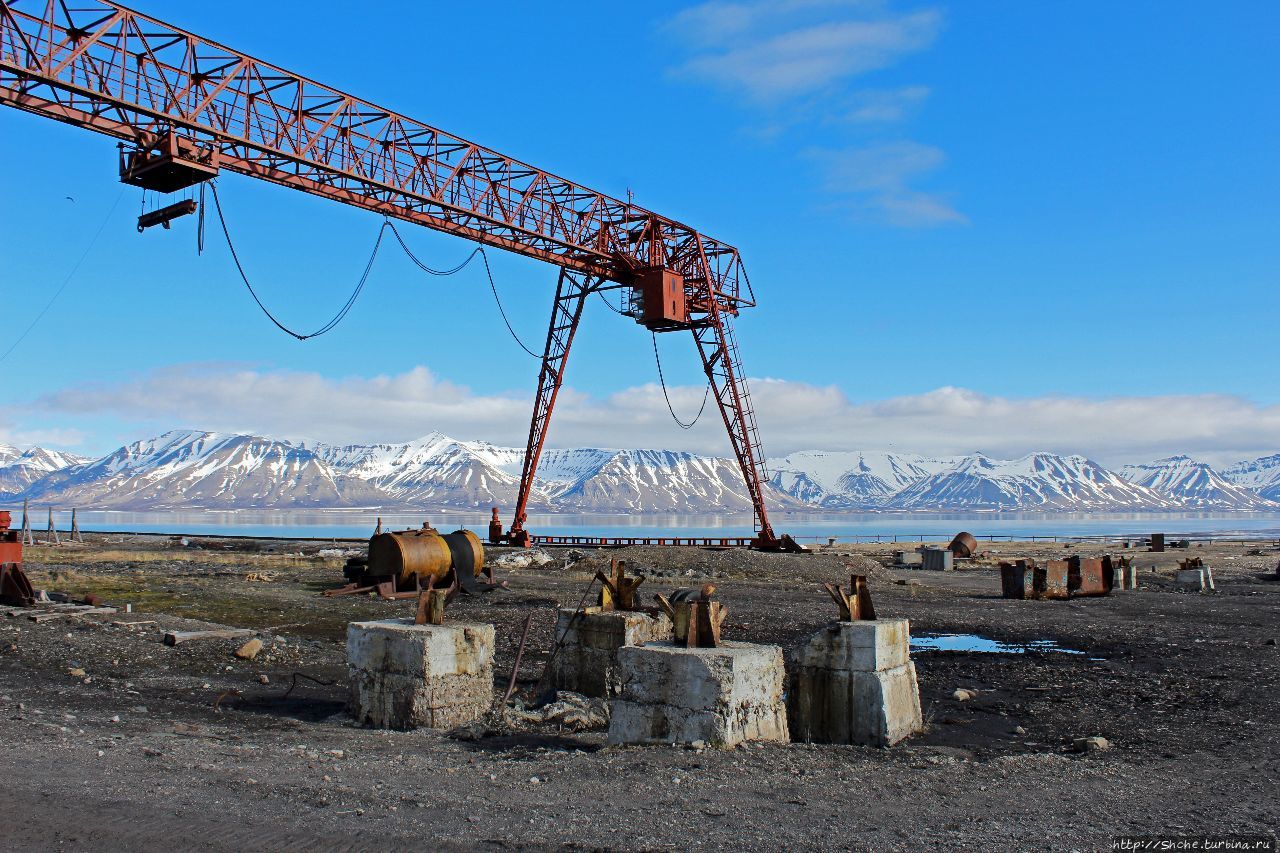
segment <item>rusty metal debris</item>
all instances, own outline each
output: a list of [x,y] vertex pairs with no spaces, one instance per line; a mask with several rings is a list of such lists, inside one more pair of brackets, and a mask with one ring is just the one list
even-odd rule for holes
[[728,608],[719,602],[712,600],[716,589],[715,584],[706,584],[698,590],[688,589],[676,590],[669,598],[658,593],[654,598],[672,623],[675,645],[691,648],[715,648],[721,644],[721,627],[728,614]]
[[826,583],[822,586],[838,607],[840,621],[876,620],[875,611],[871,599],[866,577],[861,575],[851,575],[850,590],[847,594],[836,584]]
[[955,536],[948,546],[948,548],[956,558],[972,558],[978,553],[978,543],[975,537],[967,531],[963,531]]
[[[377,533],[370,538],[367,555],[363,558],[350,558],[343,570],[348,582],[345,586],[322,593],[327,597],[377,592],[381,598],[391,600],[417,598],[424,585],[443,590],[448,584],[468,593],[486,591],[505,585],[494,583],[492,567],[486,567],[483,544],[473,531],[462,529],[444,535],[425,521],[420,529]],[[476,579],[483,573],[488,579],[488,583],[478,583]]]
[[1108,555],[1100,558],[1074,556],[1064,560],[1050,560],[1043,566],[1037,565],[1034,560],[1018,560],[1012,563],[1004,562],[1000,564],[1002,594],[1003,598],[1061,600],[1072,598],[1109,595],[1113,589],[1135,588],[1136,584],[1130,582],[1132,561],[1128,558],[1114,558]]
[[613,559],[610,564],[610,575],[606,576],[603,572],[597,571],[595,577],[601,584],[598,603],[601,610],[610,611],[616,610],[627,611],[637,610],[637,593],[639,586],[645,581],[645,576],[630,577],[626,576],[626,562]]
[[33,605],[35,600],[35,592],[22,567],[23,559],[23,546],[18,532],[10,529],[11,517],[9,512],[4,511],[0,513],[0,603],[15,606],[25,607]]

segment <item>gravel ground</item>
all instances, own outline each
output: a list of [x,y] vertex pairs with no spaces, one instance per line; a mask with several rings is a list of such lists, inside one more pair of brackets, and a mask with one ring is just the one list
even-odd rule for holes
[[[0,619],[0,837],[8,849],[244,850],[523,847],[627,848],[1106,849],[1119,833],[1275,833],[1280,821],[1276,687],[1280,677],[1280,583],[1265,580],[1280,558],[1273,542],[1192,549],[1216,568],[1217,595],[1177,591],[1170,577],[1181,552],[1136,553],[1142,590],[1066,603],[1005,601],[993,565],[999,557],[1102,552],[1047,544],[999,543],[998,552],[946,574],[885,568],[891,546],[841,546],[802,556],[691,549],[635,548],[557,556],[550,565],[507,572],[510,589],[454,602],[449,617],[497,624],[497,693],[505,689],[524,617],[535,615],[517,696],[531,700],[552,642],[555,607],[577,605],[592,571],[618,556],[649,577],[644,594],[714,580],[731,611],[724,634],[734,640],[791,644],[835,617],[819,582],[868,573],[878,614],[911,618],[913,634],[976,634],[1014,644],[1048,640],[1067,650],[995,653],[915,651],[927,731],[891,749],[814,745],[750,746],[729,751],[606,747],[602,730],[575,732],[492,721],[457,732],[384,732],[354,727],[344,713],[344,631],[349,620],[407,615],[412,603],[358,598],[322,599],[317,592],[340,583],[341,554],[320,555],[317,543],[198,540],[113,536],[74,546],[29,549],[27,567],[39,588],[100,595],[133,611],[32,623],[21,614]],[[240,641],[206,641],[165,647],[162,631],[214,625],[255,628],[267,646],[253,662],[232,656]],[[1076,738],[1105,737],[1110,748],[1076,753]],[[965,702],[951,696],[961,686],[977,694]]]

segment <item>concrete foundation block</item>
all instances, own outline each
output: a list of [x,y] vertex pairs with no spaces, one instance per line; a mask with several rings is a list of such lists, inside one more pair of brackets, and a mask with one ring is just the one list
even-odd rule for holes
[[353,623],[348,626],[347,655],[350,683],[349,706],[357,721],[379,728],[408,729],[421,727],[449,728],[470,722],[485,713],[492,704],[494,628],[491,624],[455,623],[444,625],[414,625],[412,618]]
[[1204,591],[1208,588],[1206,580],[1206,570],[1203,568],[1194,568],[1192,569],[1182,569],[1178,570],[1175,580],[1179,586],[1197,591]]
[[909,623],[904,619],[836,623],[828,626],[788,653],[788,717],[793,741],[889,746],[920,730],[923,725],[916,672],[909,658]]
[[667,641],[638,647],[626,646],[617,651],[619,686],[612,704],[608,739],[611,744],[686,743],[701,741],[716,747],[731,747],[745,741],[788,742],[788,728],[783,692],[785,668],[781,647],[728,642],[717,648],[684,648]]
[[616,692],[620,685],[617,660],[618,650],[626,646],[639,646],[649,642],[671,640],[671,622],[662,613],[655,617],[642,612],[604,611],[597,607],[590,607],[581,612],[566,608],[559,611],[555,635],[560,648],[552,662],[551,675],[554,687],[594,697],[605,698]]

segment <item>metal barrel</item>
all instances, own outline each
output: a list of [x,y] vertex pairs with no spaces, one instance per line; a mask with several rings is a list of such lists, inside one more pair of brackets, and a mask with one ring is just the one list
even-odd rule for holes
[[978,552],[978,545],[977,541],[973,535],[967,532],[960,532],[949,544],[948,548],[956,557],[965,558],[973,557]]
[[437,584],[442,583],[455,567],[469,578],[479,574],[483,568],[484,552],[479,539],[472,531],[463,529],[443,535],[433,528],[382,533],[371,537],[369,545],[367,575],[381,577],[395,576],[399,589],[412,589],[418,579],[434,578]]

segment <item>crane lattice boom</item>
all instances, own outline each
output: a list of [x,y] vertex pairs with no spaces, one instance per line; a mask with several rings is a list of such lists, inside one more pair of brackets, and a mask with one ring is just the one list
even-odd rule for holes
[[755,420],[730,324],[740,308],[755,304],[738,250],[669,218],[609,196],[105,0],[77,0],[73,9],[60,0],[0,0],[0,103],[112,136],[131,146],[121,163],[122,180],[162,191],[195,183],[228,169],[552,263],[562,269],[512,533],[523,529],[523,515],[573,334],[555,326],[567,316],[574,327],[582,311],[572,303],[597,290],[623,286],[636,296],[637,319],[653,331],[692,330],[754,505],[762,545],[774,542],[761,492],[766,476]]

